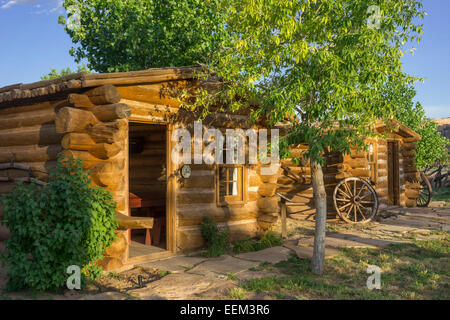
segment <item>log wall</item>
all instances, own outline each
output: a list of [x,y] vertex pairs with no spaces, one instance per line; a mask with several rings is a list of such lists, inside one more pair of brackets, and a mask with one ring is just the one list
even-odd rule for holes
[[[127,125],[127,118],[131,111],[127,105],[119,104],[120,96],[114,86],[103,86],[82,92],[60,95],[61,100],[40,102],[28,105],[7,106],[0,109],[0,163],[12,161],[28,165],[32,168],[33,175],[47,182],[49,169],[56,165],[58,153],[62,152],[68,156],[81,159],[85,169],[89,169],[94,183],[111,191],[117,203],[118,210],[123,212],[126,208],[126,193],[125,172]],[[126,260],[125,251],[127,246],[119,245],[123,240],[123,236],[117,231],[119,235],[117,243],[106,254],[106,259],[98,264],[102,265],[109,264],[120,265]],[[18,177],[21,173],[16,170],[4,170],[0,174]],[[11,190],[12,184],[0,184],[0,194]]]
[[[392,134],[385,138],[376,139],[377,169],[377,175],[376,182],[374,187],[379,198],[380,210],[390,205],[388,190],[388,160],[387,139],[396,139],[399,143],[398,157],[399,161],[399,187],[400,206],[405,207],[416,206],[416,200],[419,195],[419,172],[416,167],[414,161],[416,150],[415,138],[405,138]],[[277,192],[285,195],[294,202],[287,204],[287,212],[291,218],[304,219],[312,217],[315,213],[309,163],[307,159],[300,156],[308,149],[308,145],[299,145],[291,149],[292,157],[298,157],[302,160],[298,163],[294,163],[292,158],[282,160],[282,164],[289,167],[291,171],[299,177],[300,181],[287,177],[284,170],[277,180]],[[347,177],[355,176],[368,179],[370,175],[366,153],[352,149],[350,154],[344,155],[334,152],[324,154],[327,163],[323,168],[327,196],[328,218],[336,217],[332,196],[334,188],[339,181]]]

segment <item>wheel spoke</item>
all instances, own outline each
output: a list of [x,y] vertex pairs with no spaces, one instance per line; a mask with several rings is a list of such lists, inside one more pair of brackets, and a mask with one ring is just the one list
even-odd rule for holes
[[368,192],[368,193],[360,197],[360,200],[362,200],[366,198],[371,195],[373,194],[370,192]]
[[342,193],[340,194],[343,194],[345,197],[350,198],[352,197],[349,195],[343,190],[339,188],[338,191]]
[[342,210],[352,204],[350,203],[347,204],[339,208],[339,210]]
[[359,197],[361,193],[364,189],[364,188],[368,187],[364,184],[363,185],[359,191],[357,195],[357,197]]
[[358,202],[357,204],[357,209],[360,213],[364,220],[368,219],[367,218],[361,210],[360,208],[362,207]]
[[337,201],[350,202],[350,200],[349,199],[337,198],[336,199]]
[[344,184],[348,193],[349,193],[350,197],[354,196],[353,195],[351,191],[349,186],[348,185],[346,181],[344,181]]

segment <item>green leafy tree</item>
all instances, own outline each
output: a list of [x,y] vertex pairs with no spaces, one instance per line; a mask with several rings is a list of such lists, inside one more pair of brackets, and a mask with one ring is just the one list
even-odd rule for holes
[[[210,69],[224,80],[225,85],[220,92],[215,92],[214,97],[231,103],[233,109],[245,107],[256,96],[262,103],[254,115],[268,115],[272,124],[290,118],[298,117],[299,121],[292,121],[292,129],[282,142],[283,147],[302,142],[310,144],[307,155],[311,161],[311,172],[316,212],[316,229],[312,267],[314,273],[323,273],[326,214],[326,196],[322,168],[324,161],[323,154],[327,149],[347,153],[352,146],[362,147],[364,138],[372,134],[375,119],[387,117],[391,112],[391,105],[382,99],[381,91],[391,78],[403,83],[412,83],[416,78],[407,75],[402,71],[401,56],[405,54],[404,44],[413,40],[419,40],[423,29],[417,22],[424,16],[420,1],[401,0],[231,0],[223,3],[223,11],[229,13],[224,28],[229,37],[210,65]],[[197,107],[208,108],[215,100],[200,98]]]
[[64,6],[68,14],[67,20],[60,16],[59,22],[65,25],[65,29],[77,46],[70,51],[78,63],[82,59],[87,58],[90,67],[100,72],[112,72],[138,70],[155,67],[178,66],[183,66],[206,62],[219,48],[222,31],[220,28],[221,14],[218,10],[219,0],[64,0]]
[[59,289],[64,286],[68,276],[67,268],[72,265],[79,266],[83,274],[94,278],[101,274],[101,268],[93,263],[102,259],[104,251],[116,238],[114,231],[118,226],[115,210],[116,206],[111,193],[104,189],[92,186],[92,182],[82,167],[81,161],[64,158],[59,158],[57,166],[50,174],[48,185],[42,186],[32,183],[27,185],[20,183],[9,193],[1,197],[4,213],[1,222],[9,228],[11,236],[6,242],[7,251],[2,258],[6,265],[8,277],[7,290],[33,289],[39,291]]
[[73,72],[70,68],[62,69],[59,71],[53,68],[49,73],[41,77],[41,80],[48,80],[68,75],[75,73],[80,73],[82,72],[87,73],[91,73],[91,69],[90,71],[84,63],[81,65],[77,66],[77,70]]
[[422,140],[418,142],[417,149],[417,153],[415,158],[416,166],[420,169],[424,169],[427,165],[431,165],[438,160],[442,160],[447,155],[447,151],[446,147],[449,143],[449,139],[442,136],[437,130],[438,124],[426,117],[425,112],[420,102],[414,103],[413,99],[416,94],[414,87],[403,84],[399,84],[389,83],[386,90],[385,99],[393,105],[393,116],[402,123],[421,135]]

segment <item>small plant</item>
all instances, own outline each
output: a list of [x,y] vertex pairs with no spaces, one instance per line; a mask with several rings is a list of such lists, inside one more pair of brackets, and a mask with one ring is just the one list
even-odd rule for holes
[[238,280],[238,278],[235,274],[231,273],[228,273],[227,276],[228,280]]
[[232,288],[229,293],[229,297],[232,299],[239,300],[243,300],[246,296],[246,292],[243,288],[237,287],[236,288]]
[[168,275],[169,273],[170,275],[170,271],[162,270],[159,272],[159,278],[162,278]]
[[229,246],[228,240],[228,233],[225,231],[221,231],[217,225],[213,220],[208,217],[204,217],[203,222],[201,226],[201,232],[204,239],[205,239],[207,250],[204,255],[208,257],[216,257],[220,256],[225,253]]
[[[2,223],[8,227],[12,236],[6,241],[7,253],[0,258],[5,263],[9,280],[6,286],[7,290],[31,289],[36,291],[57,290],[64,286],[68,275],[67,268],[72,265],[80,266],[83,275],[95,278],[101,275],[101,268],[95,265],[95,261],[102,260],[104,251],[116,238],[114,231],[118,227],[115,211],[116,206],[111,193],[104,189],[93,186],[91,180],[83,169],[81,161],[60,156],[56,168],[50,172],[49,185],[42,186],[32,183],[27,185],[19,182],[11,192],[1,197],[4,212]],[[82,281],[86,284],[83,276]]]
[[235,241],[233,247],[233,251],[236,253],[248,252],[257,251],[284,244],[282,238],[272,233],[268,232],[267,231],[261,239],[257,240],[247,237],[243,239]]

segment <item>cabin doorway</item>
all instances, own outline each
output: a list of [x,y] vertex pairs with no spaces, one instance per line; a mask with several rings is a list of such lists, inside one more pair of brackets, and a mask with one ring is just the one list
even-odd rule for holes
[[389,205],[399,205],[400,192],[399,173],[399,141],[388,141],[388,185]]
[[167,193],[167,172],[166,168],[167,156],[167,126],[156,124],[137,123],[129,122],[129,159],[128,163],[129,173],[129,215],[136,217],[152,217],[154,220],[153,229],[137,229],[129,230],[129,261],[137,262],[143,260],[162,257],[168,252],[167,211],[166,205]]

